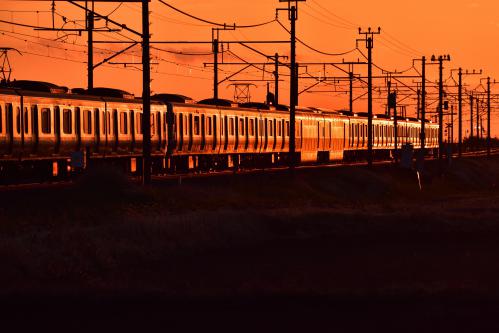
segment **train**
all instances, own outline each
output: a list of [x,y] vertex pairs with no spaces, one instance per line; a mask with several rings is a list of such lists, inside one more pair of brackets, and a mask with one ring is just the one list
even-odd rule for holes
[[[269,105],[265,103],[247,103],[237,104],[230,101],[209,99],[196,102],[186,96],[174,94],[158,94],[151,97],[151,142],[152,172],[158,174],[218,170],[233,168],[255,168],[285,165],[293,158],[297,164],[331,163],[366,158],[368,136],[367,113],[356,113],[311,107],[296,107],[295,157],[289,155],[290,127],[289,109],[283,105]],[[143,100],[121,90],[108,88],[82,89],[70,89],[45,82],[19,80],[0,86],[0,179],[5,180],[22,177],[64,177],[101,163],[111,163],[132,174],[141,172],[143,140]],[[373,151],[375,159],[392,158],[395,148],[394,118],[383,114],[373,116]],[[398,116],[397,149],[409,144],[417,151],[421,146],[421,125],[423,120]],[[438,148],[438,125],[425,119],[426,149],[430,153]]]

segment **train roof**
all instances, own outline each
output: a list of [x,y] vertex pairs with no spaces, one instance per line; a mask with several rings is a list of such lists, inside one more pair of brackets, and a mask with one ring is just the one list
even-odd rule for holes
[[64,86],[59,86],[55,84],[47,82],[42,81],[22,80],[15,80],[13,81],[4,83],[2,86],[3,88],[12,89],[19,89],[28,91],[32,91],[50,93],[68,93],[69,89]]
[[151,99],[161,101],[165,103],[169,102],[178,103],[194,103],[193,99],[187,96],[182,95],[178,94],[164,93],[159,93],[161,94],[156,94],[152,96],[151,95]]

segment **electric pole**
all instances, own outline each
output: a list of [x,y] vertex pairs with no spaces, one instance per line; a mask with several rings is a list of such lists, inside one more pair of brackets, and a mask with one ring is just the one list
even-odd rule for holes
[[473,101],[474,103],[473,93],[471,93],[470,96],[470,138],[469,136],[471,145],[471,139],[472,139],[474,134],[473,127]]
[[[438,116],[438,121],[439,125],[438,138],[439,151],[438,155],[439,159],[439,162],[441,162],[443,155],[443,93],[444,95],[443,86],[443,61],[450,61],[450,55],[441,55],[438,57],[439,71],[439,93]],[[432,62],[436,61],[436,57],[432,55]]]
[[490,126],[491,102],[490,98],[491,92],[490,85],[491,87],[490,77],[488,77],[487,80],[487,157],[491,158],[490,157],[491,148],[490,145],[491,138],[490,137]]
[[[290,170],[294,170],[296,157],[296,143],[295,136],[296,138],[295,127],[296,129],[295,118],[296,106],[298,98],[298,84],[296,64],[296,27],[298,3],[306,1],[307,0],[279,0],[279,2],[284,2],[288,3],[288,18],[290,21],[291,26],[290,33],[290,105],[290,130],[289,153],[290,156],[289,163]],[[276,9],[280,11],[284,9]]]
[[420,137],[421,143],[421,148],[423,160],[424,160],[425,150],[425,140],[426,108],[426,58],[424,55],[422,58],[422,74],[421,97],[421,139]]
[[143,103],[143,148],[143,175],[142,180],[144,185],[150,184],[151,180],[151,119],[150,74],[150,42],[149,19],[149,0],[142,0],[142,44],[143,78],[143,91],[142,95]]
[[218,59],[219,47],[219,43],[217,38],[213,38],[213,45],[214,65],[213,88],[213,97],[215,101],[218,100]]
[[462,69],[460,66],[459,70],[458,89],[458,157],[462,157]]
[[87,12],[86,11],[87,21],[88,44],[88,55],[87,53],[88,58],[87,65],[87,80],[88,78],[87,88],[89,91],[93,89],[93,84],[94,80],[93,73],[94,66],[93,59],[93,41],[94,19],[94,0],[91,3],[91,10]]
[[372,50],[374,46],[373,41],[375,34],[380,34],[381,28],[380,30],[379,26],[377,32],[372,31],[370,27],[369,27],[367,32],[363,32],[361,28],[359,28],[359,34],[365,36],[365,38],[359,41],[366,41],[366,47],[368,50],[368,154],[367,158],[368,166],[372,168],[373,156],[373,130],[372,121],[373,117],[372,102],[372,56]]

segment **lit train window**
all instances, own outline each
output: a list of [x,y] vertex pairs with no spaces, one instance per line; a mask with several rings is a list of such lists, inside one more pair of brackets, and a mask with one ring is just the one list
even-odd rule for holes
[[259,120],[259,133],[263,134],[263,120]]
[[141,113],[136,113],[136,130],[137,134],[143,134],[142,125],[142,120],[143,114]]
[[70,109],[64,109],[63,112],[63,133],[66,134],[72,134],[72,114]]
[[207,117],[207,129],[208,135],[212,135],[212,119],[211,117]]
[[273,127],[272,120],[269,120],[268,123],[269,132],[269,136],[273,136]]
[[51,113],[49,108],[42,108],[41,111],[41,129],[42,133],[47,134],[51,133]]
[[113,134],[113,135],[115,134],[114,127],[112,123],[111,112],[108,111],[107,114],[108,123],[107,132],[109,134]]
[[150,135],[156,135],[156,116],[155,118],[154,113],[151,113],[150,116],[150,127],[151,125],[150,133],[151,131]]
[[[285,122],[286,126],[286,136],[288,136],[289,138],[290,132],[289,121],[287,121]],[[298,131],[299,133],[299,129],[298,127]],[[299,137],[299,134],[298,135]]]
[[249,119],[249,134],[250,136],[254,136],[254,129],[255,131],[254,124],[254,119]]
[[194,116],[194,135],[199,135],[200,133],[200,120],[199,116]]
[[86,134],[92,134],[92,115],[90,110],[84,110],[83,113],[83,133]]
[[128,114],[125,112],[121,112],[120,115],[120,134],[128,134]]
[[229,135],[234,135],[235,126],[234,125],[234,120],[235,119],[231,118],[229,120]]
[[24,131],[27,135],[29,132],[29,114],[28,107],[24,107]]
[[21,130],[21,126],[20,122],[21,123],[20,113],[20,109],[18,106],[16,109],[16,130],[17,134],[20,134]]
[[282,136],[282,124],[283,123],[279,122],[277,124],[277,133],[278,131],[277,135],[279,136]]
[[187,115],[184,115],[184,130],[185,128],[184,134],[187,135],[188,135],[188,122]]
[[3,131],[3,113],[1,105],[0,107],[0,133],[4,132]]
[[241,118],[239,121],[239,134],[240,136],[244,136],[245,135],[244,130],[244,119]]

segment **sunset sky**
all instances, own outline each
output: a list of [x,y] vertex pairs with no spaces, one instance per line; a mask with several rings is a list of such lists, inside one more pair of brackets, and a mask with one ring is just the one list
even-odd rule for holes
[[[488,76],[499,81],[498,45],[499,29],[499,1],[492,0],[397,1],[393,0],[371,1],[364,0],[352,1],[308,0],[299,4],[297,31],[298,38],[313,48],[326,53],[342,53],[356,48],[359,27],[381,27],[381,34],[376,36],[373,53],[374,63],[379,67],[389,71],[409,69],[413,65],[412,59],[450,53],[452,62],[445,62],[444,76],[447,85],[455,85],[449,69],[483,69],[483,75],[463,77],[468,89],[474,89],[479,85],[480,79]],[[1,47],[17,47],[24,55],[10,54],[14,78],[48,81],[70,87],[86,87],[86,32],[79,36],[65,36],[60,32],[35,31],[31,28],[0,23]],[[151,52],[153,59],[151,89],[155,92],[179,93],[198,99],[212,97],[212,69],[203,65],[213,60],[210,44],[171,45],[155,44]],[[166,2],[193,15],[215,22],[244,25],[264,22],[275,19],[275,8],[287,6],[277,0],[232,1],[226,0],[194,0],[190,1],[168,0]],[[152,40],[182,40],[211,41],[212,26],[192,19],[176,12],[156,0],[151,0],[151,26]],[[0,1],[0,20],[46,27],[52,26],[51,1]],[[138,68],[125,68],[121,65],[108,65],[95,70],[95,85],[123,89],[141,95],[141,73]],[[321,84],[300,96],[299,105],[348,109],[347,82],[336,83]],[[276,22],[261,27],[220,32],[220,40],[288,40],[290,35]],[[137,30],[141,31],[140,4],[98,4],[95,11],[105,15],[115,10],[109,17]],[[297,42],[297,58],[299,62],[333,62],[365,60],[357,50],[343,56],[330,56],[315,52]],[[63,27],[63,16],[66,20],[65,28],[75,28],[85,24],[83,11],[65,2],[56,2],[55,27]],[[224,52],[224,62],[240,62],[237,56],[247,61],[266,62],[264,57],[239,45],[230,45],[230,52]],[[273,64],[250,69],[233,78],[239,80],[272,79]],[[346,75],[332,67],[310,66],[299,71],[317,77]],[[269,56],[275,53],[289,55],[289,44],[251,45]],[[96,44],[95,62],[110,56],[109,50],[119,50],[127,45]],[[286,104],[289,98],[288,69],[281,67],[282,78],[279,101]],[[267,83],[256,80],[251,90],[252,101],[264,101]],[[124,32],[120,35],[113,33],[96,33],[95,40],[125,40],[138,37]],[[113,61],[120,62],[140,62],[140,45]],[[229,81],[219,85],[220,97],[232,99],[234,90]],[[386,93],[375,90],[375,112],[382,112]],[[408,115],[415,115],[416,93],[412,94],[401,103],[407,104]],[[221,80],[243,67],[222,65],[219,76]],[[354,102],[354,111],[367,111],[367,99],[361,98]],[[428,79],[434,82],[438,79],[437,66],[427,66]],[[493,111],[492,136],[499,135],[498,113]],[[428,111],[435,111],[435,89],[430,87]],[[279,20],[289,29],[287,13],[279,12]],[[313,84],[315,80],[300,80],[300,91]],[[367,91],[357,82],[355,92],[356,98]],[[404,84],[414,87],[420,79],[403,79]],[[375,87],[385,88],[385,79],[375,79]],[[356,74],[366,75],[365,66],[355,66]],[[464,105],[464,120],[469,122],[469,105]],[[365,43],[359,43],[359,50],[366,54]],[[457,92],[457,88],[449,87],[447,91],[452,94]],[[418,75],[412,68],[405,75]],[[375,67],[374,74],[380,76],[382,72]],[[101,27],[105,24],[98,20],[95,27]],[[415,62],[415,68],[420,71],[420,62]],[[493,92],[499,91],[499,84],[493,87]],[[470,124],[465,122],[463,126],[466,132]],[[182,52],[196,55],[178,55]],[[397,82],[396,87],[401,89],[402,84]],[[453,75],[457,83],[457,71]]]

